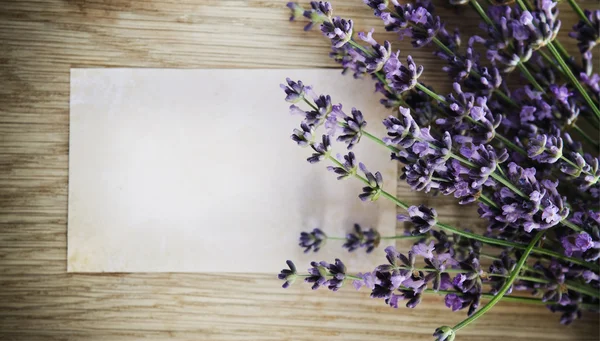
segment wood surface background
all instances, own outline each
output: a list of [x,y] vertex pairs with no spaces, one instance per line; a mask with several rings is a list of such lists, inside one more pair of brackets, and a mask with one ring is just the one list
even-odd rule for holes
[[[416,310],[387,308],[381,301],[369,299],[366,292],[356,292],[351,288],[336,294],[325,291],[312,292],[308,286],[300,284],[284,291],[274,274],[258,275],[165,274],[66,274],[66,240],[69,108],[69,68],[75,67],[234,68],[303,68],[336,66],[328,57],[327,42],[316,32],[303,32],[301,23],[289,23],[285,1],[97,0],[46,1],[14,0],[0,3],[0,340],[127,340],[150,339],[205,340],[430,340],[432,331],[440,325],[452,325],[465,317],[463,312],[452,314],[439,297],[427,297]],[[559,326],[558,317],[543,307],[501,303],[489,313],[459,334],[459,341],[491,340],[598,340],[598,316],[590,313],[570,327]],[[445,221],[467,228],[480,224],[473,207],[458,207],[453,198],[431,198],[411,192],[401,184],[397,193],[407,201],[434,204]],[[397,42],[391,34],[375,34],[379,38],[392,39],[405,55],[410,53],[427,68],[423,81],[443,91],[448,89],[448,79],[440,70],[442,63],[431,55],[431,49],[414,50],[407,41]],[[354,17],[358,31],[374,26],[382,33],[382,25],[360,0],[334,1],[336,14]],[[476,32],[479,18],[469,8],[459,11],[439,6],[438,11],[452,29],[458,25],[462,31]],[[573,40],[565,37],[575,20],[575,16],[565,4],[561,4],[563,24],[562,41],[575,53]],[[584,6],[599,6],[596,0],[583,1]],[[273,93],[274,100],[282,100],[282,93]],[[237,260],[243,273],[243,259]]]

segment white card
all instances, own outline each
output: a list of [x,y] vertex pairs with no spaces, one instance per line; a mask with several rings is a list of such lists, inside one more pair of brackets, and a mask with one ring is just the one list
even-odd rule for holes
[[[338,181],[333,173],[327,171],[328,161],[312,165],[305,160],[313,150],[299,147],[290,138],[292,130],[300,125],[301,117],[290,115],[283,91],[278,87],[288,77],[313,85],[316,92],[330,94],[334,104],[343,103],[345,112],[349,114],[353,106],[361,109],[368,123],[367,130],[379,136],[386,135],[381,120],[390,113],[379,104],[371,80],[356,81],[337,70],[259,70],[91,69],[71,69],[68,239],[68,272],[219,272],[274,273],[285,267],[285,260],[292,259],[300,269],[309,268],[309,261],[342,259],[351,271],[366,271],[385,261],[383,251],[386,241],[368,257],[363,249],[350,253],[342,248],[342,241],[330,240],[320,252],[305,254],[298,244],[299,233],[319,227],[332,236],[344,236],[355,223],[378,229],[382,235],[393,235],[396,227],[395,206],[383,198],[373,203],[360,201],[361,183],[354,179]],[[387,150],[365,139],[353,149],[357,157],[372,171],[380,170],[383,175],[385,189],[395,194],[397,163],[390,161]],[[334,153],[346,153],[345,144],[335,142]]]

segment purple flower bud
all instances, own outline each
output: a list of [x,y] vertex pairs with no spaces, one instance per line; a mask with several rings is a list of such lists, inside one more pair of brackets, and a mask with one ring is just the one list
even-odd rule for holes
[[347,116],[343,118],[345,125],[342,129],[342,133],[337,139],[337,141],[346,143],[348,149],[352,149],[355,144],[359,142],[362,135],[362,130],[367,124],[361,112],[355,108],[352,108],[352,117]]
[[327,269],[330,265],[326,262],[323,261],[319,262],[311,262],[312,267],[308,269],[309,276],[305,278],[305,282],[309,283],[313,283],[312,290],[316,290],[321,286],[327,285]]
[[301,81],[295,82],[290,79],[291,78],[286,78],[287,85],[283,84],[280,84],[280,87],[285,91],[286,95],[285,99],[287,102],[296,103],[303,99],[305,94],[306,87],[304,85]]
[[335,259],[335,264],[329,264],[327,268],[328,268],[329,272],[332,277],[328,282],[328,288],[333,291],[337,291],[341,288],[346,278],[346,268],[340,259]]
[[295,266],[293,262],[289,260],[285,261],[290,269],[283,269],[278,275],[278,279],[283,280],[285,281],[283,285],[282,286],[284,289],[287,288],[294,283],[297,277],[296,267]]
[[325,243],[327,239],[327,235],[321,230],[316,228],[311,232],[301,232],[299,245],[304,248],[305,248],[304,253],[307,253],[312,250],[317,253]]
[[324,134],[326,135],[322,135],[322,142],[310,145],[315,152],[306,160],[311,164],[319,162],[328,157],[331,151],[331,146],[330,139],[329,135]]
[[409,215],[408,216],[400,214],[396,217],[400,221],[411,221],[413,225],[413,235],[421,234],[428,232],[431,228],[437,224],[437,213],[435,209],[427,207],[423,205],[417,206],[412,206],[407,209]]
[[455,333],[453,329],[447,326],[444,326],[437,328],[434,333],[433,336],[435,339],[435,341],[454,341],[455,337]]
[[401,63],[398,58],[399,56],[399,50],[396,54],[392,54],[386,63],[383,69],[386,75],[386,78],[391,88],[397,92],[397,94],[407,91],[415,87],[418,82],[418,79],[421,75],[423,71],[423,66],[421,65],[417,66],[410,55],[407,58],[407,62],[406,66]]
[[298,145],[303,147],[307,146],[312,139],[314,132],[314,127],[303,122],[300,126],[302,128],[300,129],[294,128],[292,136],[291,134],[291,139],[297,143]]
[[594,245],[593,241],[590,235],[585,232],[580,232],[582,233],[569,235],[561,238],[561,243],[565,251],[565,255],[570,257],[575,253],[584,252],[593,247]]
[[569,36],[572,38],[577,39],[580,52],[583,53],[591,51],[600,39],[600,10],[598,9],[593,11],[587,10],[584,11],[584,14],[588,20],[591,24],[591,26],[587,24],[588,23],[581,19],[578,23],[573,26],[573,32],[569,33]]
[[373,174],[367,170],[366,166],[362,163],[359,163],[359,167],[364,174],[368,182],[368,186],[363,187],[363,193],[359,194],[359,198],[363,201],[368,201],[366,200],[375,201],[379,198],[380,194],[381,196],[383,181],[382,176],[380,172]]
[[353,28],[353,20],[348,20],[342,19],[339,17],[334,17],[331,22],[327,21],[323,22],[321,26],[321,30],[324,36],[328,37],[331,41],[333,46],[337,48],[341,47],[348,42],[352,38]]
[[356,174],[357,165],[355,156],[353,152],[350,152],[346,155],[344,155],[343,167],[338,167],[328,166],[328,170],[333,172],[339,175],[337,178],[338,180],[342,180],[355,174]]
[[519,20],[521,24],[526,25],[526,26],[531,24],[533,19],[533,18],[532,14],[528,11],[524,11],[521,15],[520,19]]
[[378,232],[372,228],[367,230],[363,230],[359,224],[354,224],[354,232],[346,234],[346,241],[343,245],[343,247],[348,249],[349,253],[359,248],[366,248],[366,252],[368,253],[372,252],[374,248],[378,246],[380,242],[380,236]]
[[425,258],[430,259],[434,257],[433,252],[435,250],[434,243],[433,241],[430,241],[429,245],[425,244],[424,242],[416,244],[412,247],[412,252],[413,254],[421,256]]

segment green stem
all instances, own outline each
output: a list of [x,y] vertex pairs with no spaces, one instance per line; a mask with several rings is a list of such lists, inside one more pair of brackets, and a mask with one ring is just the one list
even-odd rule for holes
[[560,65],[566,72],[567,76],[577,89],[583,97],[590,108],[599,119],[600,117],[600,109],[595,105],[587,92],[568,67],[563,59],[557,50],[552,42],[551,42],[546,46]]
[[380,237],[380,239],[385,240],[397,240],[414,239],[418,239],[427,238],[427,236],[425,235],[396,235],[398,236],[394,236]]
[[522,255],[513,271],[512,271],[510,276],[495,296],[491,298],[489,302],[479,310],[469,317],[456,325],[452,329],[456,332],[461,329],[465,327],[472,322],[476,320],[483,315],[488,311],[496,304],[500,301],[510,288],[515,280],[519,274],[529,255],[532,251],[537,243],[541,238],[545,231],[539,231],[535,236],[529,244]]
[[[532,304],[547,305],[558,304],[558,302],[544,302],[543,300],[531,297],[509,296],[505,296],[501,299],[506,302],[511,302]],[[465,294],[456,291],[444,290],[438,290],[437,292],[431,289],[425,289],[423,292],[434,294],[433,293],[440,295],[455,294],[461,296]],[[579,305],[588,309],[596,309],[599,307],[594,304],[582,303]],[[497,296],[493,294],[484,293],[480,297],[487,299],[492,299]]]
[[596,29],[595,28],[594,25],[591,23],[587,17],[584,12],[579,6],[576,2],[575,0],[568,0],[568,3],[577,14],[580,18],[582,20],[588,25],[592,28]]
[[536,89],[544,94],[546,93],[544,89],[537,81],[524,64],[520,61],[519,61],[517,65],[525,77]]
[[450,56],[455,56],[455,54],[442,42],[436,37],[434,36],[432,41],[441,49],[445,52]]
[[494,23],[493,22],[487,15],[483,9],[479,4],[477,0],[470,0],[469,2],[470,4],[485,22],[490,26],[495,27]]
[[578,132],[586,141],[597,149],[600,147],[600,145],[598,141],[593,139],[584,132],[580,127],[575,124],[572,126],[574,130]]
[[425,93],[432,98],[439,101],[439,102],[446,103],[446,101],[444,97],[439,95],[434,92],[430,90],[426,87],[420,83],[417,83],[416,85],[416,89],[417,88]]

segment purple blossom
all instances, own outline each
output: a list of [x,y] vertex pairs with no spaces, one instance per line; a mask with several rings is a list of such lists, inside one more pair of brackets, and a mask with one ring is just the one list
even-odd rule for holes
[[423,242],[416,244],[412,247],[412,252],[413,254],[421,256],[425,258],[430,259],[434,257],[433,252],[435,250],[434,243],[433,241],[430,241],[429,245]]
[[311,268],[308,269],[309,276],[305,278],[305,282],[309,283],[313,283],[312,290],[316,290],[321,286],[327,285],[328,280],[327,278],[328,274],[327,270],[329,266],[329,264],[323,261],[319,262],[314,262],[314,260],[311,264]]
[[282,286],[284,289],[287,288],[294,283],[297,277],[296,267],[295,266],[293,262],[289,260],[285,261],[290,269],[283,269],[278,275],[278,279],[283,280],[285,281],[283,285]]
[[407,58],[407,64],[403,65],[399,60],[399,51],[396,53],[391,55],[383,68],[389,85],[398,95],[415,87],[418,82],[418,79],[421,75],[423,71],[423,66],[421,65],[417,66],[410,55]]
[[358,290],[363,286],[371,290],[373,290],[378,282],[377,277],[376,277],[374,272],[369,272],[365,273],[359,273],[356,275],[362,279],[360,280],[354,280],[353,282],[353,286],[354,286],[356,290]]
[[302,81],[294,82],[290,78],[286,78],[287,85],[284,84],[280,84],[280,87],[285,91],[286,95],[285,99],[287,102],[296,103],[303,99],[306,92],[307,88],[310,89],[310,87],[305,87]]
[[318,252],[322,246],[324,246],[327,239],[327,235],[319,228],[315,228],[310,232],[301,232],[299,245],[304,248],[305,248],[304,253],[308,253],[310,251]]
[[328,288],[333,291],[339,290],[342,286],[346,278],[346,268],[340,259],[335,259],[335,264],[329,264],[328,267],[329,272],[332,277],[328,282]]
[[578,252],[584,252],[593,247],[595,244],[589,234],[585,232],[580,233],[562,237],[561,239],[561,243],[565,251],[565,255],[569,256],[569,257]]
[[372,30],[366,34],[366,36],[364,32],[359,32],[358,35],[360,39],[370,44],[371,46],[371,54],[361,54],[362,64],[363,62],[365,66],[366,72],[370,73],[374,73],[380,71],[388,61],[392,53],[391,50],[391,45],[388,41],[384,41],[384,45],[380,45],[372,36],[374,29],[370,29]]
[[410,206],[407,210],[409,216],[401,214],[396,217],[400,221],[410,221],[413,225],[413,235],[425,233],[429,231],[433,227],[437,224],[437,213],[435,209],[427,207],[423,205],[417,206]]
[[453,329],[447,326],[443,326],[436,329],[433,335],[434,338],[435,336],[435,341],[454,341],[455,337],[455,333]]
[[600,10],[597,9],[593,11],[587,10],[584,11],[584,14],[591,24],[591,26],[586,23],[585,21],[581,20],[573,26],[573,31],[568,34],[572,38],[577,39],[579,49],[582,54],[586,52],[590,52],[594,47],[600,40]]
[[397,145],[404,148],[407,148],[413,145],[417,138],[420,137],[420,129],[419,127],[410,114],[408,109],[401,107],[399,109],[401,116],[399,119],[394,116],[390,116],[382,122],[387,130],[388,137],[384,137],[383,140],[387,145]]
[[356,174],[357,167],[356,160],[355,156],[353,152],[350,152],[346,155],[344,155],[344,161],[342,167],[338,167],[328,166],[328,170],[333,172],[339,175],[337,178],[338,180],[342,180],[347,178]]
[[378,232],[372,228],[367,230],[363,230],[359,224],[354,224],[354,232],[346,234],[346,241],[343,245],[343,247],[349,249],[347,250],[351,252],[359,248],[366,248],[366,252],[368,253],[372,252],[374,248],[378,246],[380,242],[380,236]]
[[321,28],[323,35],[331,39],[332,45],[337,48],[343,47],[346,43],[352,39],[353,27],[353,20],[348,20],[342,19],[339,17],[335,17],[330,21],[326,21],[322,23]]
[[294,128],[292,136],[291,134],[291,139],[297,143],[298,145],[303,147],[308,146],[313,137],[314,131],[314,127],[303,122],[300,126],[301,129]]
[[317,126],[321,124],[327,117],[331,113],[333,108],[330,95],[320,95],[314,99],[316,110],[313,110],[306,112],[305,122],[310,125],[314,125]]
[[549,87],[555,97],[558,101],[563,103],[566,104],[568,99],[573,93],[569,91],[569,90],[566,85],[558,86],[553,84]]
[[542,163],[555,163],[562,157],[563,141],[560,137],[554,136],[548,136],[544,134],[541,134],[529,140],[528,145],[527,151],[528,157],[532,158],[532,159]]
[[337,141],[346,143],[348,149],[352,149],[355,144],[359,142],[362,135],[362,130],[367,124],[361,112],[355,108],[352,108],[352,116],[347,116],[343,117],[344,124],[341,135],[337,139]]
[[373,173],[369,172],[365,165],[363,163],[359,163],[359,167],[364,174],[368,183],[368,186],[363,187],[363,193],[360,194],[359,197],[362,201],[376,201],[381,194],[382,190],[383,180],[382,176],[380,172]]
[[330,139],[329,135],[322,135],[322,142],[320,143],[311,144],[311,148],[316,152],[312,154],[307,160],[310,163],[316,163],[321,161],[328,157],[331,151],[331,146]]

